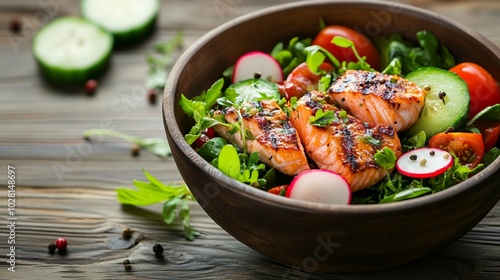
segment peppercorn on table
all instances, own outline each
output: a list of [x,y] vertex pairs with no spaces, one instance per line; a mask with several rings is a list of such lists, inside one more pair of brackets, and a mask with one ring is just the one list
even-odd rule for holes
[[[156,32],[140,45],[113,51],[110,67],[98,82],[75,90],[54,89],[42,79],[31,51],[35,33],[51,19],[65,15],[80,16],[80,2],[71,0],[3,0],[0,4],[0,157],[1,198],[0,273],[0,279],[199,279],[327,279],[500,279],[500,203],[473,229],[457,241],[427,257],[412,263],[386,271],[348,275],[325,275],[302,272],[282,265],[257,253],[234,239],[213,222],[195,202],[190,202],[191,226],[202,233],[192,241],[186,240],[180,219],[168,225],[163,222],[161,203],[142,207],[123,205],[117,200],[116,188],[133,188],[132,180],[146,181],[143,169],[164,183],[181,184],[181,178],[171,157],[160,157],[109,135],[90,136],[90,141],[84,140],[83,131],[94,129],[119,131],[135,137],[165,139],[158,93],[147,92],[144,85],[149,82],[146,54],[151,54],[157,42],[174,39],[182,29],[184,49],[213,28],[238,16],[270,6],[290,2],[281,0],[263,1],[202,0],[198,1],[161,1]],[[452,18],[480,32],[496,44],[500,46],[500,30],[497,25],[500,17],[500,3],[496,0],[467,1],[395,0],[425,8]]]

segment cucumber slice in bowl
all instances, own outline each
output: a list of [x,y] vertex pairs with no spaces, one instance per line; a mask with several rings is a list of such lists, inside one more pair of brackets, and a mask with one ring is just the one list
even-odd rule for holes
[[90,22],[84,19],[73,17],[62,17],[51,22],[42,28],[35,37],[33,43],[33,54],[40,68],[41,73],[48,82],[56,86],[79,86],[84,84],[87,80],[99,77],[106,69],[110,59],[113,43],[113,39],[110,33]]
[[156,20],[159,12],[160,6],[159,0],[83,0],[81,3],[82,16],[107,30],[114,35],[115,47],[124,48],[139,43],[153,33],[156,25]]
[[408,135],[415,135],[421,131],[425,131],[427,139],[436,134],[447,130],[450,128],[456,129],[462,126],[466,123],[468,116],[470,101],[470,97],[467,85],[458,75],[449,71],[430,66],[420,68],[408,74],[405,78],[426,90],[425,104],[420,114],[419,120],[408,130]]

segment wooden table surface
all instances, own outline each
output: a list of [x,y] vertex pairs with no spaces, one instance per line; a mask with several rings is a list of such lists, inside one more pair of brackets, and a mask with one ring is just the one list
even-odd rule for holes
[[[192,203],[192,225],[203,233],[193,242],[184,240],[181,222],[168,226],[162,221],[161,204],[147,207],[126,207],[118,203],[114,189],[118,187],[131,187],[133,179],[143,180],[142,168],[147,170],[162,181],[179,183],[181,179],[172,158],[162,159],[144,151],[139,157],[131,157],[129,144],[113,138],[106,138],[92,145],[82,139],[82,131],[99,127],[102,122],[107,122],[115,129],[139,137],[164,137],[160,104],[149,105],[142,90],[147,69],[144,56],[156,42],[173,37],[177,30],[184,29],[186,47],[209,30],[238,16],[266,7],[292,1],[205,0],[191,1],[180,0],[162,1],[159,29],[151,39],[136,48],[115,52],[110,70],[100,81],[98,92],[92,99],[82,92],[66,93],[57,91],[45,85],[40,78],[31,51],[31,42],[34,34],[48,18],[63,15],[78,15],[78,0],[1,0],[0,5],[0,199],[0,279],[214,279],[285,279],[287,274],[296,279],[500,279],[500,203],[476,227],[456,242],[416,262],[386,271],[363,274],[329,276],[303,273],[287,273],[290,269],[259,254],[232,238],[210,219],[196,203]],[[400,2],[413,4],[453,18],[477,30],[500,46],[500,1],[413,0]],[[15,166],[17,174],[16,182],[15,273],[10,272],[8,236],[11,235],[7,210],[7,165]],[[47,245],[59,237],[65,237],[69,244],[66,254],[48,254]],[[20,34],[10,33],[8,25],[12,18],[20,19],[24,28]],[[164,258],[155,258],[151,248],[157,242],[165,248]],[[125,226],[135,230],[130,241],[121,240],[121,231]],[[132,269],[127,272],[122,264],[126,258],[132,263]]]

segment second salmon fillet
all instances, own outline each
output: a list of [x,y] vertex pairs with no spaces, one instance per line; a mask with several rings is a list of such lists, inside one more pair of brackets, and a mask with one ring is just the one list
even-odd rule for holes
[[328,93],[338,105],[338,106],[347,110],[349,114],[363,121],[392,126],[398,132],[406,130],[416,123],[418,119],[425,102],[425,91],[413,83],[405,79],[398,76],[359,70],[349,70],[333,82],[328,91]]

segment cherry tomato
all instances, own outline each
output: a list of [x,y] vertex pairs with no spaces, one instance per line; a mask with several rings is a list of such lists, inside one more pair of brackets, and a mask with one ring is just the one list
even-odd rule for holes
[[494,147],[498,141],[500,137],[500,122],[488,121],[483,121],[481,122],[476,122],[475,121],[474,126],[480,130],[482,135],[485,148],[485,151],[487,151]]
[[451,132],[443,132],[432,136],[429,142],[429,147],[438,148],[454,153],[459,159],[462,164],[472,168],[478,165],[482,160],[484,153],[484,143],[481,134],[477,133]]
[[280,193],[284,193],[288,187],[288,185],[278,185],[280,186],[276,186],[268,190],[268,192],[276,195],[280,195]]
[[335,25],[331,25],[324,28],[315,38],[312,43],[314,45],[318,45],[324,48],[334,55],[339,61],[357,62],[358,60],[350,48],[342,48],[331,43],[334,36],[341,36],[350,40],[353,41],[354,44],[358,53],[361,57],[366,56],[366,61],[375,69],[379,69],[380,65],[380,61],[378,51],[369,39],[362,34],[353,29],[347,27]]
[[494,78],[482,67],[474,63],[469,62],[465,62],[457,65],[450,69],[450,71],[455,73],[467,83],[471,99],[470,103],[469,120],[486,107],[500,103],[500,87]]
[[[283,89],[287,100],[294,96],[298,98],[302,97],[306,93],[313,90],[317,90],[318,86],[318,81],[320,80],[321,76],[312,72],[308,67],[305,62],[300,64],[288,75],[286,80],[283,85]],[[328,63],[322,63],[319,68],[322,70],[329,71],[333,70],[333,66]]]
[[204,129],[201,134],[200,137],[197,138],[194,143],[197,147],[201,147],[209,140],[215,137],[215,133],[214,129],[210,127],[211,128]]

